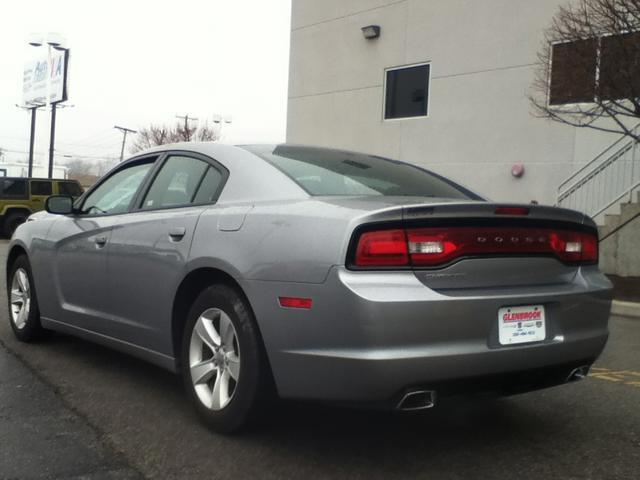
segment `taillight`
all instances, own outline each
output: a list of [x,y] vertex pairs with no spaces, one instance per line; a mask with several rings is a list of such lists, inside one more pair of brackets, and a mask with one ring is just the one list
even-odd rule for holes
[[446,264],[458,258],[472,256],[527,255],[533,254],[554,255],[565,263],[592,263],[598,260],[598,245],[597,236],[591,233],[557,229],[512,227],[451,227],[449,228],[423,228],[403,230],[399,229],[367,232],[360,236],[355,257],[355,265],[359,267],[422,266],[431,267]]
[[397,230],[391,230],[368,232],[361,235],[358,244],[356,254],[356,266],[404,266],[409,265],[409,257],[406,236],[404,230],[399,229]]

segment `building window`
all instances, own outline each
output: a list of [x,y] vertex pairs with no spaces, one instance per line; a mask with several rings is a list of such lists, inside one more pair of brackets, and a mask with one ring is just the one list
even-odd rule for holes
[[599,74],[599,94],[601,99],[608,100],[613,100],[637,98],[640,94],[640,33],[636,32],[622,35],[614,35],[601,38]]
[[385,104],[384,119],[396,119],[427,116],[428,105],[430,65],[424,64],[412,66],[389,69],[386,71],[385,86]]
[[597,52],[597,40],[582,40],[573,42],[556,44],[552,46],[552,57],[549,100],[549,105],[559,105],[575,103],[590,102],[594,100],[596,88]]
[[553,44],[552,47],[549,86],[549,105],[563,105],[575,103],[590,103],[597,99],[604,100],[617,100],[627,98],[637,98],[640,94],[640,32],[634,32],[606,36],[598,38]]

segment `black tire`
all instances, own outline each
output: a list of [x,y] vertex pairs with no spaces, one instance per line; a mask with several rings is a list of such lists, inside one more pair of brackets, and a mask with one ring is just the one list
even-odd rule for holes
[[[26,255],[20,255],[14,261],[9,270],[9,274],[7,280],[7,293],[9,316],[9,322],[16,337],[23,342],[31,342],[39,340],[45,337],[47,332],[41,325],[39,307],[31,269],[29,261]],[[14,285],[14,278],[19,271],[25,272],[28,282],[29,299],[28,314],[24,323],[17,324],[14,318],[14,306],[11,301],[12,297],[12,289]]]
[[24,212],[13,212],[5,217],[3,225],[3,233],[7,238],[11,238],[17,227],[26,221],[28,217],[28,214]]
[[[209,428],[220,433],[229,433],[237,431],[249,424],[263,405],[267,403],[271,397],[269,388],[271,376],[263,345],[252,311],[243,298],[236,290],[226,285],[219,284],[208,287],[198,295],[189,312],[183,332],[181,354],[181,373],[185,388],[199,416]],[[216,309],[224,312],[234,328],[240,367],[237,382],[230,380],[234,387],[233,394],[228,396],[228,404],[219,410],[215,410],[206,405],[199,397],[191,377],[190,347],[195,326],[202,313],[212,309]],[[214,384],[219,372],[210,381]],[[217,355],[211,350],[212,357]],[[212,388],[208,382],[207,387]]]

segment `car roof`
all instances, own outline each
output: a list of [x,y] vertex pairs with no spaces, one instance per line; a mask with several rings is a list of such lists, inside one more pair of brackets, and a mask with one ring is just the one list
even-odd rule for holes
[[278,169],[257,155],[239,145],[233,145],[210,142],[181,142],[158,146],[138,153],[126,161],[134,161],[144,155],[174,151],[180,151],[197,153],[210,157],[226,168],[229,172],[229,176],[222,192],[218,200],[218,204],[229,203],[264,201],[287,199],[306,199],[310,196],[298,185]]

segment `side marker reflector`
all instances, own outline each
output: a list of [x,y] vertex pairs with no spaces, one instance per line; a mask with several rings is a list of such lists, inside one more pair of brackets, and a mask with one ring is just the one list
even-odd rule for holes
[[289,297],[279,297],[279,303],[281,307],[288,308],[311,309],[313,302],[311,298]]

